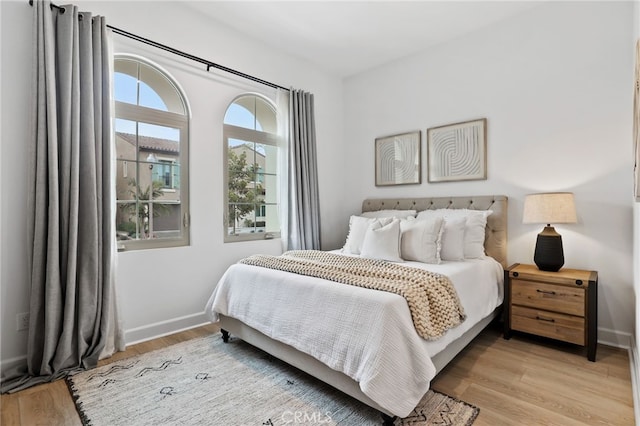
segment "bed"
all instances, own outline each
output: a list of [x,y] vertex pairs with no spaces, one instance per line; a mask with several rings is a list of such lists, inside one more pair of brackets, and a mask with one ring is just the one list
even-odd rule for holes
[[414,210],[427,216],[444,208],[453,213],[465,211],[491,212],[486,218],[483,249],[487,256],[456,262],[444,261],[439,264],[405,261],[404,265],[430,270],[449,276],[457,290],[464,313],[464,320],[458,325],[449,329],[439,338],[425,339],[416,333],[406,299],[396,294],[343,284],[331,281],[243,264],[232,265],[220,280],[207,304],[206,313],[212,321],[220,321],[225,342],[231,334],[312,375],[381,412],[388,423],[395,417],[406,417],[428,389],[430,381],[476,336],[500,313],[503,295],[502,288],[507,249],[507,196],[484,196],[382,199],[366,199],[362,205],[362,213],[376,217],[376,212]]

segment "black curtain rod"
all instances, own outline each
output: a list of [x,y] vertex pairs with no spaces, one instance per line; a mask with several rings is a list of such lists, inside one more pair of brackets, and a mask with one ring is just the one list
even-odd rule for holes
[[235,75],[264,85],[289,91],[289,89],[262,79],[241,72],[233,69],[204,59],[184,52],[174,48],[129,32],[110,25],[106,25],[115,33],[169,52],[200,63],[206,65],[206,71],[209,72],[212,67]]
[[[271,82],[252,76],[222,65],[217,64],[199,57],[186,53],[174,48],[129,32],[109,25],[106,26],[115,33],[166,51],[185,58],[198,62],[206,66],[206,70],[208,73],[212,67],[258,83],[271,87],[289,91],[289,89]],[[55,8],[64,13],[65,8],[51,3],[51,8]],[[33,7],[33,0],[29,0],[29,4]]]

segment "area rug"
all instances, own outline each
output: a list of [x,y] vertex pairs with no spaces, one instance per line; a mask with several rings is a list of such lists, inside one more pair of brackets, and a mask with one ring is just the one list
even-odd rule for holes
[[[214,425],[233,426],[256,425],[264,426],[308,424],[361,426],[383,424],[380,413],[299,370],[238,339],[232,339],[225,345],[218,334],[188,341],[106,365],[68,377],[67,381],[83,424],[96,426],[107,425]],[[430,390],[411,415],[404,419],[396,419],[396,425],[472,425],[480,409],[443,394]]]

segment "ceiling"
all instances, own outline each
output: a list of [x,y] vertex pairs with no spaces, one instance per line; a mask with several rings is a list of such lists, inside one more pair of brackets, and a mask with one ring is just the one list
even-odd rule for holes
[[461,36],[519,13],[536,5],[541,1],[380,1],[190,1],[188,5],[205,15],[282,51],[315,63],[323,69],[342,77],[346,77],[420,51],[426,48]]

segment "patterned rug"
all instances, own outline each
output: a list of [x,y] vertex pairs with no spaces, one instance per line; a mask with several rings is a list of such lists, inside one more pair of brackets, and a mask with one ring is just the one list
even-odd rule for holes
[[[232,338],[228,344],[223,343],[218,333],[204,338],[195,339],[113,363],[69,377],[67,381],[84,425],[212,425],[235,426],[253,425],[264,426],[307,424],[334,425],[382,425],[380,413],[316,379],[280,361],[240,340]],[[440,393],[430,390],[409,417],[396,420],[396,425],[472,425],[480,409]]]

